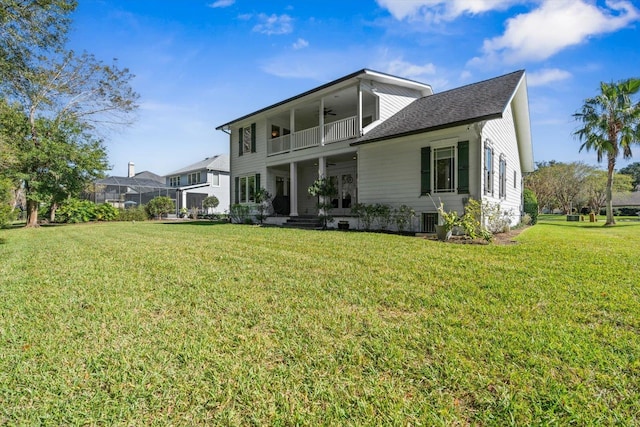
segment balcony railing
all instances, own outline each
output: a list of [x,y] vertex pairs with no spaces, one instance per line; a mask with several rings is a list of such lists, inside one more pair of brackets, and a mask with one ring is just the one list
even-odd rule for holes
[[[321,143],[319,127],[313,127],[292,134],[270,139],[267,146],[267,156],[275,155],[320,145]],[[332,143],[352,138],[358,135],[357,126],[357,115],[333,122],[325,124],[323,128],[324,140],[325,144]]]

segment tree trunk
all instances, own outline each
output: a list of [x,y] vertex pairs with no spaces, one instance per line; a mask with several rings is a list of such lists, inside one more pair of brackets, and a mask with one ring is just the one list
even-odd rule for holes
[[58,207],[57,203],[53,202],[50,209],[50,223],[54,223],[55,221],[56,212]]
[[26,227],[38,227],[38,213],[39,203],[31,200],[27,200],[27,220]]
[[613,213],[612,198],[613,176],[615,168],[615,158],[610,155],[608,157],[608,163],[606,193],[606,221],[604,226],[615,225],[615,221]]

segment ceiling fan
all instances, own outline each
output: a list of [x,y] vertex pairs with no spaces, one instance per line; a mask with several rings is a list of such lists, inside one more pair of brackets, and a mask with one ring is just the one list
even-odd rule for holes
[[324,108],[323,114],[326,116],[329,115],[334,116],[336,115],[331,108]]

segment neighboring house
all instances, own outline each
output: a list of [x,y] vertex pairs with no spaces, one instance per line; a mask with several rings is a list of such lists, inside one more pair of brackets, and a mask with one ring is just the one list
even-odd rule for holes
[[[230,195],[229,160],[229,155],[217,155],[203,160],[175,171],[166,176],[166,185],[176,190],[177,211],[183,208],[207,214],[222,213],[228,210],[230,206],[229,193]],[[202,207],[203,200],[210,196],[215,196],[219,202],[218,208],[206,210]]]
[[176,191],[165,184],[165,178],[148,171],[144,171],[136,174],[133,162],[128,163],[128,177],[111,176],[95,181],[92,193],[86,193],[84,197],[96,203],[108,203],[116,207],[121,208],[137,205],[142,205],[147,203],[154,198],[160,196],[165,196],[175,199]]
[[[419,214],[420,225],[413,228],[430,233],[438,219],[436,204],[444,202],[446,210],[462,211],[469,198],[501,204],[502,209],[510,212],[511,224],[518,224],[522,214],[523,174],[534,170],[525,71],[520,71],[436,94],[429,85],[370,70],[365,69],[226,123],[216,128],[230,134],[232,203],[253,204],[256,190],[264,186],[274,197],[274,210],[284,218],[317,214],[316,199],[308,195],[307,188],[319,177],[329,177],[338,187],[338,195],[332,200],[334,216],[348,218],[355,203],[382,203],[397,207],[407,204]],[[276,217],[269,220],[276,223],[284,221]]]

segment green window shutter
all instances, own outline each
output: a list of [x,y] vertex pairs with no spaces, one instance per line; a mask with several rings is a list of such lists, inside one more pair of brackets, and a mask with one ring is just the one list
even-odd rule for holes
[[255,182],[256,192],[261,189],[260,175],[258,172],[255,176]]
[[431,147],[423,147],[421,150],[421,195],[430,194],[431,190]]
[[238,148],[239,156],[242,156],[243,154],[243,128],[241,127],[240,126],[239,131]]
[[253,123],[251,125],[251,153],[256,152],[256,125],[257,124]]
[[239,202],[239,181],[240,181],[239,177],[235,177],[235,184],[234,188],[235,196],[235,204],[238,204]]
[[458,194],[469,194],[469,141],[462,141],[458,143]]

